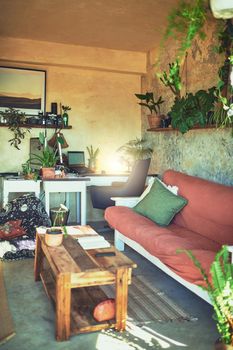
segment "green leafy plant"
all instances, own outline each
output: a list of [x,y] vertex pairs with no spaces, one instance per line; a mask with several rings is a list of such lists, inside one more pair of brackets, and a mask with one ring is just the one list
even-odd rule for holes
[[24,127],[23,125],[26,124],[26,117],[25,113],[21,112],[20,111],[13,108],[9,108],[4,111],[1,111],[0,114],[5,120],[8,126],[8,128],[13,134],[13,138],[9,140],[11,146],[15,147],[16,149],[20,150],[20,148],[19,147],[27,132],[30,132],[30,128],[27,126]]
[[95,151],[92,145],[86,147],[89,157],[88,161],[88,165],[89,169],[94,170],[96,169],[97,158],[99,153],[99,149],[98,147]]
[[38,172],[36,170],[32,169],[31,165],[30,164],[30,159],[28,160],[24,163],[22,165],[22,171],[23,175],[26,179],[30,179],[37,180],[39,176]]
[[203,127],[207,124],[208,120],[208,113],[214,110],[214,102],[216,101],[216,97],[214,93],[215,91],[215,87],[211,87],[208,91],[202,90],[197,91],[195,94],[189,93],[185,96],[179,99],[175,99],[174,105],[173,105],[170,113],[172,120],[172,128],[178,128],[181,133],[185,133],[196,125],[202,126]]
[[145,159],[152,156],[153,150],[150,143],[147,139],[143,138],[137,138],[133,140],[131,140],[119,148],[118,151],[123,152],[123,153],[127,158],[131,158],[134,161],[141,159]]
[[183,252],[187,254],[201,273],[206,284],[207,285],[201,288],[207,291],[213,306],[214,310],[214,318],[217,324],[217,328],[221,336],[221,339],[224,344],[229,345],[229,344],[233,345],[233,264],[231,263],[229,253],[226,246],[223,246],[221,250],[216,254],[215,259],[211,266],[210,270],[212,281],[209,278],[207,274],[198,260],[194,255],[191,250],[180,250],[177,252]]
[[45,168],[54,167],[59,158],[59,156],[57,156],[53,150],[51,150],[47,145],[43,150],[41,155],[33,154],[31,154],[30,161],[38,161],[41,167]]
[[143,102],[141,102],[138,104],[149,109],[151,114],[154,112],[158,114],[160,114],[160,105],[165,102],[162,100],[162,96],[161,95],[157,100],[157,102],[154,97],[154,93],[152,92],[146,92],[146,94],[135,94],[135,96]]
[[180,65],[178,60],[174,61],[176,62],[170,63],[169,64],[169,69],[168,74],[165,70],[162,74],[158,74],[159,77],[162,83],[167,87],[169,87],[172,92],[175,96],[175,97],[179,99],[181,98],[180,91],[181,93],[182,84],[180,74]]
[[72,107],[63,105],[61,106],[63,113],[66,113],[72,109],[70,108]]
[[164,36],[164,40],[167,40],[168,37],[172,37],[179,40],[180,44],[178,49],[179,55],[183,55],[192,44],[193,39],[198,35],[203,41],[206,35],[203,29],[204,24],[206,20],[208,5],[205,0],[194,0],[192,1],[180,1],[180,2],[177,8],[173,9],[168,17],[168,25]]

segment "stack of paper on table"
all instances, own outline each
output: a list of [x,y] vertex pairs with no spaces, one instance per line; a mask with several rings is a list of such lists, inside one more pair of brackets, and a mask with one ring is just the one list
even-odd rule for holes
[[85,249],[90,249],[105,248],[110,247],[110,246],[109,242],[103,237],[98,235],[96,236],[90,237],[82,237],[78,238],[78,241],[82,248]]
[[[83,226],[77,225],[75,226],[66,226],[67,234],[69,235],[86,236],[98,236],[98,233],[91,228],[91,227],[87,225]],[[37,232],[40,234],[45,234],[47,229],[47,227],[46,227],[40,226],[42,227],[37,227]],[[61,228],[60,226],[59,228]]]

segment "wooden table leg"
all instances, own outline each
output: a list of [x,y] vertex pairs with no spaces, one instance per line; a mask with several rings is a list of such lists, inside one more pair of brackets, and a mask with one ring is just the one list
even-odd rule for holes
[[116,330],[121,331],[125,330],[126,326],[127,314],[128,292],[128,269],[126,268],[118,268],[116,274],[116,326]]
[[56,285],[56,339],[59,341],[68,340],[70,336],[70,317],[71,301],[71,297],[70,278],[69,274],[60,274],[57,276]]
[[42,267],[43,259],[44,255],[41,246],[41,240],[38,235],[37,233],[36,235],[36,243],[35,252],[34,269],[34,277],[35,281],[39,281],[40,279],[41,265]]

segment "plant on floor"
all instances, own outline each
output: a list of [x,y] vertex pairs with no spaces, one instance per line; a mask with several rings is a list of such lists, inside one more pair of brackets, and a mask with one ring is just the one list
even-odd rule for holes
[[26,126],[24,128],[24,124],[26,124],[26,117],[25,113],[21,112],[20,111],[13,108],[9,108],[4,111],[0,111],[0,115],[4,118],[5,121],[8,126],[8,128],[13,134],[13,138],[9,140],[11,146],[15,147],[16,149],[20,150],[20,148],[19,147],[27,132],[30,132],[30,127]]
[[213,306],[214,310],[214,318],[217,324],[217,327],[221,337],[222,342],[227,345],[233,345],[233,265],[230,260],[229,252],[227,246],[223,246],[221,250],[216,254],[215,259],[211,266],[210,270],[212,281],[210,279],[203,268],[198,260],[190,250],[179,250],[179,252],[183,252],[187,254],[201,273],[206,284],[206,286],[202,287],[205,291],[207,291]]

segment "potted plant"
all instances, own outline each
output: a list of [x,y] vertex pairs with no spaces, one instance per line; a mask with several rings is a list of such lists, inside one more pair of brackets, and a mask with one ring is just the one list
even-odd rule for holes
[[[67,230],[65,226],[63,225],[64,219],[64,214],[69,213],[69,210],[65,205],[61,204],[59,208],[57,208],[55,218],[53,222],[53,227],[47,229],[45,235],[45,242],[48,246],[53,247],[60,246],[63,240],[63,236],[66,237],[67,235]],[[58,225],[61,227],[56,227],[54,226]]]
[[178,60],[174,61],[176,62],[169,63],[169,67],[168,74],[165,70],[162,74],[158,74],[158,76],[163,84],[167,87],[169,87],[171,91],[175,96],[175,98],[179,99],[181,98],[181,94],[180,94],[182,86],[182,84],[180,74],[180,65]]
[[54,152],[54,151],[47,146],[43,148],[42,155],[32,154],[31,155],[30,161],[38,161],[41,167],[41,170],[42,178],[54,178],[55,176],[55,165],[59,158]]
[[30,132],[30,127],[26,126],[23,125],[26,124],[26,117],[25,113],[21,112],[20,111],[13,108],[9,108],[4,111],[0,111],[0,114],[3,118],[5,122],[8,126],[8,128],[13,134],[13,138],[12,138],[7,142],[10,142],[10,145],[14,147],[19,150],[20,150],[19,146],[24,138],[27,132]]
[[97,164],[97,157],[99,153],[99,148],[98,148],[95,150],[94,151],[92,144],[90,147],[86,147],[88,152],[89,157],[88,162],[88,167],[91,172],[95,172]]
[[71,107],[69,106],[62,105],[61,107],[62,111],[62,115],[63,125],[65,127],[67,127],[69,123],[69,118],[68,111],[72,110],[71,109]]
[[218,350],[228,350],[233,349],[233,265],[230,260],[229,253],[227,246],[223,246],[221,250],[216,254],[215,259],[211,266],[210,271],[212,280],[208,277],[197,258],[193,255],[192,251],[188,250],[179,250],[179,252],[184,252],[191,258],[195,265],[200,271],[207,286],[201,287],[206,291],[207,291],[213,306],[214,310],[214,318],[216,322],[218,330],[220,334],[220,339],[216,340],[215,349]]
[[40,133],[39,136],[40,141],[43,146],[42,154],[41,155],[35,154],[31,154],[30,159],[30,161],[37,161],[41,167],[42,178],[54,178],[55,176],[55,166],[59,158],[59,157],[52,149],[51,150],[47,144],[46,136],[42,133]]
[[205,127],[209,122],[208,118],[210,112],[214,111],[214,104],[216,100],[215,91],[215,86],[207,90],[209,91],[201,90],[197,91],[195,94],[189,93],[182,97],[180,99],[176,98],[170,112],[171,118],[171,124],[173,128],[176,128],[183,134],[195,126]]
[[151,114],[149,115],[148,116],[148,120],[150,128],[156,128],[160,127],[162,118],[160,114],[160,105],[165,102],[163,101],[161,95],[156,102],[153,92],[146,92],[146,94],[136,94],[134,95],[142,101],[138,104],[149,109]]
[[119,152],[123,152],[123,159],[122,159],[128,166],[128,171],[137,160],[150,158],[153,152],[153,150],[149,141],[145,138],[141,138],[141,139],[136,137],[136,139],[132,140],[131,140],[122,146],[118,149]]
[[30,159],[28,160],[24,163],[22,165],[22,171],[24,179],[33,180],[37,180],[38,176],[38,172],[32,169],[31,165],[30,164]]

